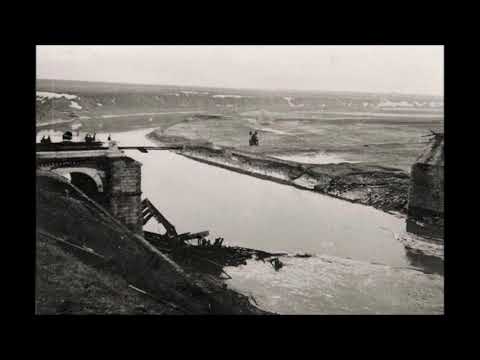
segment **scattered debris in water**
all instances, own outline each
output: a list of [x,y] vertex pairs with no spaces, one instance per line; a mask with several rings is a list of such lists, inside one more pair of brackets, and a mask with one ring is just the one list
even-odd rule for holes
[[297,253],[299,254],[295,254],[294,256],[300,258],[308,258],[313,257],[313,254],[305,253]]
[[272,265],[276,271],[280,270],[284,265],[278,258],[272,258],[274,259],[270,259],[269,261]]

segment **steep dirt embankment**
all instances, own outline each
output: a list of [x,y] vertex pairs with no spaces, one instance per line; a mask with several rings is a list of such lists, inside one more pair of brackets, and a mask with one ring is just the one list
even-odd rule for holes
[[99,313],[206,314],[260,314],[265,313],[250,304],[246,297],[225,288],[222,282],[214,278],[186,272],[177,264],[156,249],[142,237],[136,236],[100,208],[66,180],[47,172],[37,171],[37,260],[36,283],[36,310],[37,314],[60,313],[72,313],[76,314]]
[[193,142],[185,138],[162,136],[154,131],[147,136],[153,140],[164,144],[184,145],[184,149],[176,153],[194,160],[225,168],[237,172],[293,186],[298,188],[311,190],[349,201],[375,207],[384,211],[393,211],[405,214],[408,197],[409,175],[400,169],[384,167],[365,163],[313,164],[305,164],[279,159],[226,147],[200,142]]

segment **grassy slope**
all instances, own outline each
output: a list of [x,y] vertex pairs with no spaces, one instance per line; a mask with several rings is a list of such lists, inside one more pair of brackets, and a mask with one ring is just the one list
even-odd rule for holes
[[[151,252],[109,218],[91,206],[75,193],[68,184],[51,177],[37,176],[37,229],[46,232],[80,246],[85,246],[108,259],[106,263],[96,266],[70,248],[58,249],[59,245],[55,243],[46,245],[38,236],[37,271],[37,312],[48,313],[56,310],[80,313],[102,313],[106,311],[114,313],[129,313],[137,311],[136,306],[140,301],[149,313],[163,312],[164,307],[151,306],[151,302],[142,302],[135,297],[130,297],[130,291],[126,286],[130,284],[147,291],[157,298],[176,305],[182,313],[194,314],[223,313],[262,313],[251,305],[240,295],[225,289],[221,283],[193,275],[186,277],[169,264]],[[62,305],[63,298],[69,301],[68,306]],[[70,189],[69,194],[65,194],[65,189]],[[64,254],[66,250],[71,256]]]
[[128,287],[128,282],[119,275],[103,271],[82,262],[73,255],[69,253],[67,249],[63,249],[56,243],[39,236],[37,240],[36,255],[36,314],[174,314],[175,310],[154,301]]

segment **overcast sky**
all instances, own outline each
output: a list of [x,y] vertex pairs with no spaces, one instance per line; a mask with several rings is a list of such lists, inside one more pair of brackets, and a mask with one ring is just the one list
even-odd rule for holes
[[443,95],[443,46],[37,46],[37,78],[116,82],[147,84],[181,85],[244,88],[349,91],[384,92],[397,92],[417,94]]

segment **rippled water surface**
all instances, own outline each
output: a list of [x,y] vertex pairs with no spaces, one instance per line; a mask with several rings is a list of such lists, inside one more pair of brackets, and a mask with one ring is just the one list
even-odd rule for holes
[[[151,151],[147,154],[128,150],[126,154],[142,163],[142,192],[176,227],[179,232],[210,230],[211,238],[224,237],[227,244],[273,251],[284,251],[291,254],[308,252],[315,256],[308,258],[281,257],[286,266],[276,272],[268,262],[251,261],[245,266],[226,269],[233,279],[228,282],[231,287],[254,297],[260,307],[271,311],[288,314],[359,313],[443,313],[443,276],[431,275],[412,269],[404,247],[395,238],[405,227],[404,219],[366,206],[355,204],[226,170],[194,161],[168,151]],[[112,134],[112,139],[118,141],[120,145],[153,145],[145,136],[152,128]],[[146,230],[159,231],[159,226],[152,221],[146,225]],[[106,140],[107,134],[98,134],[97,139]]]

